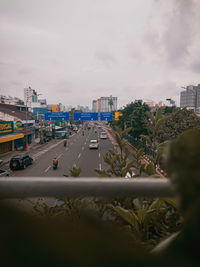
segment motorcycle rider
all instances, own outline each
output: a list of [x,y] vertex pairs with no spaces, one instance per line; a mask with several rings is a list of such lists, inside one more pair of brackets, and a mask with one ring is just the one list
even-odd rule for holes
[[54,156],[53,163],[53,167],[54,165],[56,169],[58,165],[58,159],[55,157]]
[[67,140],[65,138],[64,143],[65,148],[67,144]]

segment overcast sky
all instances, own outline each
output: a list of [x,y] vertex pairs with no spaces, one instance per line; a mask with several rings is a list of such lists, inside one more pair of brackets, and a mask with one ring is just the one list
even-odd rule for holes
[[180,87],[200,83],[200,0],[194,0],[48,0],[0,0],[0,93],[19,97],[23,99],[23,88],[30,86],[45,97],[49,104],[61,102],[66,105],[91,105],[92,100],[100,97],[113,95],[118,97],[118,107],[122,107],[136,99],[160,101],[166,102],[165,98],[173,98],[179,106]]

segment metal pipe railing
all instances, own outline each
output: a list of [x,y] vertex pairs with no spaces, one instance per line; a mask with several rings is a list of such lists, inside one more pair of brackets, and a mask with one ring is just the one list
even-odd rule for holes
[[2,178],[0,180],[0,199],[13,198],[45,197],[174,197],[175,193],[171,183],[167,178],[134,178],[130,179],[120,178],[71,178],[61,177],[63,178],[55,177],[8,177]]

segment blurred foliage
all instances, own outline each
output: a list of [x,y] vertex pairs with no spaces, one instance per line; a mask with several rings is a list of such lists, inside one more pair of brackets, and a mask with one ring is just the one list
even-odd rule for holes
[[187,211],[188,208],[196,201],[200,198],[200,164],[199,166],[200,158],[200,130],[196,129],[188,130],[181,134],[177,140],[172,141],[168,149],[167,157],[166,162],[168,174],[178,193],[180,202],[180,207],[183,212]]
[[166,121],[164,123],[161,127],[162,131],[159,136],[159,142],[163,142],[167,140],[172,140],[176,138],[182,133],[186,130],[197,128],[195,129],[200,129],[200,118],[195,115],[194,111],[190,110],[188,110],[185,108],[182,109],[178,108],[174,108],[172,113],[170,114],[170,118]]

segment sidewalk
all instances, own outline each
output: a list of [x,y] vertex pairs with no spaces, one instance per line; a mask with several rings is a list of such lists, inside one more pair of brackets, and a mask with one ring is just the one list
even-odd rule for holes
[[[28,147],[28,151],[26,150],[18,150],[13,152],[11,151],[8,152],[3,154],[0,154],[0,159],[3,160],[2,166],[7,164],[9,163],[11,158],[14,156],[26,153],[30,153],[28,152],[38,148],[42,146],[43,145],[39,144],[40,139],[39,138],[38,138],[34,140],[34,143],[29,145]],[[39,141],[37,140],[39,139]]]

